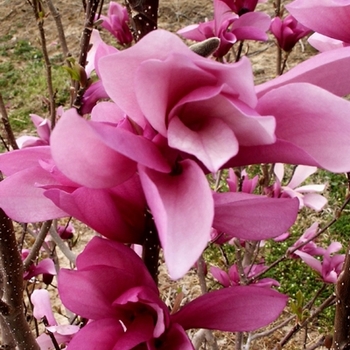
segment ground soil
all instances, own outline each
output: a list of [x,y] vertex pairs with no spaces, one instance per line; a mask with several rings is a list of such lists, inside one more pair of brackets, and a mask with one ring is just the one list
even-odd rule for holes
[[[0,36],[10,34],[12,41],[23,39],[29,41],[34,45],[40,46],[37,26],[31,8],[25,0],[0,0]],[[212,0],[160,0],[159,17],[159,27],[175,32],[179,29],[187,25],[203,21],[207,18],[211,19],[213,14]],[[78,57],[80,37],[84,20],[83,10],[80,0],[54,0],[56,5],[60,12],[70,52],[73,57]],[[252,59],[256,82],[260,83],[275,76],[275,65],[276,49],[273,39],[263,43],[253,43],[245,44],[244,51]],[[200,294],[200,289],[196,274],[192,271],[182,280],[175,282],[168,279],[164,266],[160,272],[161,292],[165,301],[169,304],[173,304],[180,286],[184,294],[183,303]],[[57,33],[55,23],[49,15],[45,21],[45,28],[50,57],[59,53]],[[294,324],[290,324],[259,342],[250,349],[273,349],[276,344]],[[76,224],[77,233],[80,237],[78,244],[73,250],[78,253],[84,246],[93,233],[84,225]],[[297,45],[288,64],[292,66],[305,59],[311,53],[301,45]],[[226,333],[217,335],[220,349],[234,349],[234,335]],[[285,349],[302,349],[301,336],[291,342]],[[59,303],[55,303],[54,306],[57,317],[61,317],[62,309]],[[309,344],[320,336],[316,331],[310,333]],[[262,5],[272,16],[274,11],[273,6],[269,4]],[[61,256],[62,265],[67,265],[67,261]],[[106,12],[108,1],[105,1],[104,10]],[[281,317],[289,317],[288,312]]]

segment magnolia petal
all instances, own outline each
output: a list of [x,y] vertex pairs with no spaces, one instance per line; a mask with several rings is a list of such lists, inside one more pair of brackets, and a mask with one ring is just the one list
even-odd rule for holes
[[[170,112],[174,109],[181,99],[185,96],[201,87],[207,88],[202,92],[203,98],[196,97],[196,100],[211,97],[221,89],[217,82],[217,78],[207,71],[198,66],[193,58],[189,55],[180,54],[176,52],[169,55],[166,60],[162,61],[158,60],[150,60],[143,63],[137,72],[137,79],[139,82],[135,88],[139,105],[146,118],[155,129],[164,136],[166,136],[166,125],[168,122]],[[153,87],[151,90],[146,87],[152,81]],[[186,124],[186,119],[182,121]]]
[[97,122],[101,122],[117,124],[126,117],[126,115],[115,103],[103,101],[103,102],[98,103],[93,109],[91,113],[91,120]]
[[49,185],[57,185],[57,182],[44,170],[39,166],[35,166],[16,173],[8,177],[4,180],[0,182],[0,206],[11,219],[21,222],[38,222],[69,216],[67,213],[55,205],[50,199],[46,198],[44,194],[45,190],[38,187],[38,185],[42,186]]
[[164,174],[139,166],[140,175],[142,186],[144,190],[147,202],[152,212],[158,231],[159,238],[163,249],[166,263],[170,274],[173,279],[177,279],[183,276],[194,264],[206,246],[210,239],[210,235],[214,211],[212,195],[205,176],[197,164],[190,160],[185,160],[179,164],[182,173],[173,175]]
[[51,154],[49,146],[38,146],[31,148],[25,148],[20,150],[16,150],[6,153],[0,154],[0,170],[5,176],[9,176],[17,172],[34,166],[38,166],[39,160],[47,161],[51,161]]
[[[51,138],[51,144],[52,156],[59,170],[70,179],[84,186],[92,188],[104,188],[113,187],[125,181],[132,176],[136,169],[136,164],[131,160],[113,150],[105,144],[101,138],[94,130],[88,122],[79,116],[75,109],[70,109],[63,115],[53,131]],[[79,136],[79,140],[75,139]]]
[[56,271],[54,263],[51,259],[47,258],[42,260],[35,266],[31,274],[28,270],[29,274],[26,277],[26,279],[30,279],[32,277],[37,276],[41,274],[45,274],[56,275]]
[[169,173],[171,171],[171,167],[156,144],[141,135],[136,135],[129,131],[122,128],[116,128],[113,126],[100,123],[93,123],[91,126],[94,130],[101,138],[107,146],[119,153],[145,166],[161,172]]
[[84,269],[96,265],[100,265],[113,267],[124,270],[137,271],[137,285],[145,285],[156,293],[158,293],[158,290],[153,280],[145,267],[143,262],[135,252],[125,245],[98,237],[94,237],[85,248],[83,254],[78,255],[77,260],[77,265],[78,269]]
[[[117,319],[122,316],[118,309],[111,307],[117,296],[120,295],[137,284],[137,277],[129,271],[107,266],[102,267],[97,265],[80,270],[75,270],[61,269],[58,275],[58,291],[63,304],[71,311],[83,317],[94,320],[112,317]],[[123,281],[122,285],[119,281]]]
[[199,297],[187,304],[178,312],[171,316],[172,320],[180,324],[184,329],[197,328],[203,328],[234,332],[251,331],[267,325],[276,319],[286,306],[287,296],[270,289],[250,286],[241,286],[237,287],[232,287],[208,293]]
[[[101,58],[99,62],[99,72],[105,88],[108,94],[121,108],[126,114],[141,126],[145,124],[143,113],[138,104],[135,91],[135,85],[130,82],[135,82],[135,74],[141,63],[146,60],[156,58],[160,60],[164,59],[170,52],[175,52],[195,55],[177,36],[162,30],[157,30],[150,33],[140,40],[137,44],[126,50],[121,51],[116,54],[111,55]],[[147,89],[150,93],[153,90],[148,87]],[[161,98],[156,101],[161,101]],[[153,76],[151,80],[153,83]]]
[[[335,172],[344,172],[350,169],[348,164],[350,163],[350,134],[346,131],[350,129],[350,121],[348,117],[350,110],[350,103],[329,93],[324,90],[309,84],[299,83],[301,84],[291,84],[272,91],[264,95],[259,101],[258,110],[262,115],[267,114],[272,114],[275,116],[277,125],[276,130],[277,139],[288,141],[307,152],[320,166]],[[303,159],[298,162],[303,163]],[[349,159],[345,158],[348,154]],[[283,100],[283,107],[281,104]]]
[[238,143],[234,133],[228,126],[227,124],[219,119],[209,119],[201,126],[200,130],[193,131],[181,122],[179,118],[175,117],[170,120],[168,132],[169,145],[174,148],[193,155],[203,163],[209,171],[214,173],[233,156],[238,152]]
[[350,26],[348,21],[350,14],[350,2],[347,0],[338,1],[330,0],[310,0],[306,1],[302,0],[296,0],[285,6],[291,14],[301,23],[312,30],[327,36],[344,41],[349,41],[350,35]]
[[321,275],[322,273],[322,265],[320,261],[307,253],[304,252],[299,250],[295,250],[294,254],[299,256],[306,264],[316,271]]
[[225,287],[229,287],[230,285],[230,280],[228,274],[220,268],[213,266],[211,268],[210,266],[210,271],[213,276],[221,285]]
[[[80,330],[72,339],[69,344],[69,350],[79,350],[84,349],[88,350],[103,349],[108,349],[115,350],[114,346],[118,337],[122,337],[124,333],[124,330],[121,324],[117,319],[113,318],[106,318],[101,320],[95,321],[89,323]],[[123,350],[128,350],[131,348],[117,348]]]
[[344,47],[350,45],[350,43],[346,43],[343,41],[331,38],[318,33],[313,33],[308,39],[309,44],[312,46],[317,50],[321,52],[332,50]]
[[271,198],[250,194],[228,192],[226,193],[214,193],[215,209],[215,215],[213,225],[217,230],[222,231],[231,236],[248,240],[261,240],[276,237],[286,232],[295,221],[298,212],[299,204],[298,199]]
[[[283,86],[287,84],[304,82],[313,84],[327,90],[332,93],[338,96],[344,96],[350,93],[350,84],[346,74],[343,73],[347,71],[350,64],[350,47],[346,47],[340,49],[324,52],[309,59],[301,63],[286,73],[270,81],[257,86],[256,91],[259,98],[273,89]],[[309,97],[307,93],[303,98],[309,100]],[[317,99],[317,102],[321,102],[321,99]]]
[[164,336],[157,340],[157,344],[159,343],[160,344],[158,348],[160,350],[194,350],[194,348],[191,342],[183,328],[179,325],[175,323],[176,324],[171,324],[170,329],[168,329],[164,335]]
[[295,188],[294,190],[301,193],[308,193],[319,192],[323,192],[325,189],[326,185],[322,185],[310,184],[311,185],[306,185],[299,187]]
[[307,179],[310,175],[314,174],[317,170],[317,167],[313,167],[300,165],[298,166],[297,166],[294,172],[291,180],[287,186],[294,189]]
[[316,211],[321,211],[327,203],[328,202],[326,198],[319,194],[313,193],[309,193],[304,195],[302,200],[303,200],[304,205]]
[[33,310],[33,315],[39,322],[45,316],[49,325],[53,326],[57,325],[57,322],[53,314],[50,300],[50,296],[48,291],[44,289],[37,289],[32,293],[31,298],[31,303],[32,301],[34,307]]
[[151,313],[143,313],[145,314],[140,313],[128,326],[126,330],[123,335],[117,338],[114,345],[113,350],[120,350],[118,349],[126,350],[133,349],[137,348],[137,345],[145,342],[153,338],[153,332],[154,326],[153,324],[154,320]]
[[262,145],[258,147],[241,147],[238,155],[228,162],[227,166],[233,166],[260,163],[270,163],[281,162],[295,164],[301,164],[321,167],[334,172],[345,172],[350,170],[350,134],[346,131],[350,129],[350,120],[348,116],[350,112],[350,103],[313,85],[302,83],[294,83],[275,89],[264,95],[259,101],[258,110],[259,114],[273,114],[276,119],[276,132],[277,142],[272,145]]
[[[137,204],[120,195],[117,190],[113,191],[109,189],[92,189],[81,187],[70,193],[57,189],[50,189],[45,192],[45,196],[58,206],[77,219],[85,223],[101,234],[111,239],[126,243],[140,243],[143,232],[144,215],[144,208],[142,207],[143,197],[140,198],[141,202]],[[123,184],[117,187],[123,186]]]

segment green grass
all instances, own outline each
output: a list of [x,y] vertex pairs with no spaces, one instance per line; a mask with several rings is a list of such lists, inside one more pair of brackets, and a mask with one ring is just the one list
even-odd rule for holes
[[[0,38],[0,86],[7,109],[12,127],[16,133],[25,130],[32,129],[32,125],[29,116],[32,113],[47,117],[49,113],[47,101],[48,96],[47,89],[46,72],[41,51],[26,40],[19,40],[14,43],[10,40],[12,35],[7,35]],[[51,60],[52,64],[52,73],[54,89],[56,92],[56,105],[63,105],[67,103],[69,98],[69,76],[62,67],[62,57],[55,57]]]

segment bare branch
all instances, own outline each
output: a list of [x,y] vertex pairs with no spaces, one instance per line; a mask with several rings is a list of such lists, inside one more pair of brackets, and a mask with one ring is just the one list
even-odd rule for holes
[[[7,324],[7,328],[2,326],[2,331],[10,331],[18,350],[39,350],[40,348],[36,342],[27,322],[23,310],[23,267],[21,258],[18,249],[12,222],[0,208],[0,263],[2,295],[0,306],[0,314],[4,321],[2,324]],[[9,339],[9,334],[4,338]]]
[[0,94],[0,117],[3,124],[6,132],[7,140],[8,144],[14,149],[18,149],[19,148],[16,142],[16,140],[11,127],[9,120],[4,102],[2,96],[1,92]]

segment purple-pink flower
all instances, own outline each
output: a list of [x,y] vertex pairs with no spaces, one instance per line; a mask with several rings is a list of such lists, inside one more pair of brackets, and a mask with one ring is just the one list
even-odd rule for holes
[[321,261],[317,259],[305,252],[298,250],[293,253],[298,255],[302,260],[319,274],[322,278],[324,282],[329,283],[336,283],[339,275],[342,270],[343,262],[344,264],[345,254],[334,254],[342,248],[342,245],[338,242],[332,242],[329,246],[325,251],[323,255],[323,260]]
[[[27,270],[27,271],[24,272],[23,277],[25,280],[29,280],[32,278],[42,274],[43,275],[50,275],[52,276],[56,275],[56,271],[54,263],[51,259],[47,258],[45,258],[41,260],[36,264],[32,263]],[[22,249],[21,256],[23,261],[29,255],[30,251],[30,250],[26,249]]]
[[111,33],[117,40],[121,45],[127,45],[131,43],[133,39],[128,23],[129,23],[129,16],[126,8],[115,2],[111,1],[109,5],[107,16],[101,15],[100,17],[103,21],[101,25]]
[[266,189],[267,194],[270,194],[274,197],[286,198],[284,197],[298,198],[299,202],[299,207],[301,208],[305,206],[315,210],[316,211],[320,211],[327,203],[327,199],[317,192],[321,192],[325,190],[325,185],[307,184],[309,185],[300,186],[300,184],[317,171],[316,167],[305,166],[301,165],[297,166],[290,181],[286,186],[282,186],[281,184],[284,177],[284,165],[280,163],[275,163],[274,170],[276,177],[276,183],[271,187]]
[[267,324],[274,320],[283,309],[286,303],[286,296],[265,288],[245,286],[227,288],[209,293],[198,298],[181,308],[178,312],[170,314],[168,308],[159,297],[157,286],[148,273],[142,261],[133,250],[121,244],[104,239],[95,237],[88,244],[83,252],[77,259],[77,270],[73,271],[62,269],[58,277],[58,288],[62,302],[68,309],[90,320],[74,337],[68,346],[68,350],[98,348],[128,350],[140,345],[146,348],[169,350],[194,349],[184,330],[192,328],[201,328],[218,329],[226,331],[249,331]]
[[223,57],[238,40],[256,40],[263,41],[267,40],[266,30],[268,30],[270,23],[270,18],[267,14],[250,12],[245,13],[240,16],[232,11],[227,1],[218,0],[214,0],[214,20],[186,27],[178,31],[178,33],[185,38],[197,41],[202,41],[208,38],[217,37],[220,39],[220,46],[214,54],[217,57]]
[[51,122],[47,119],[45,119],[37,115],[33,114],[30,115],[32,121],[36,128],[39,137],[24,135],[16,139],[17,145],[18,145],[20,149],[28,147],[39,146],[44,145],[48,145],[49,143],[50,136],[51,132]]
[[[308,241],[310,241],[304,245],[300,248],[299,247],[298,251],[306,253],[312,256],[319,255],[324,255],[325,251],[325,249],[317,246],[313,240],[312,240],[316,235],[318,232],[318,224],[319,223],[315,222],[307,229],[305,231],[302,235],[293,245],[289,250],[295,248],[296,248],[300,245]],[[293,252],[292,257],[296,257],[295,252],[294,254]]]
[[[245,276],[240,276],[237,265],[235,264],[229,268],[228,272],[225,271],[217,267],[211,266],[210,271],[213,276],[222,286],[227,287],[237,286],[241,285],[241,277],[244,277],[248,279],[254,278],[254,276],[263,272],[267,268],[262,264],[255,264],[244,268],[244,272]],[[254,280],[251,286],[254,286],[266,288],[270,288],[273,286],[277,286],[281,285],[275,279],[269,278],[263,278],[258,280]]]
[[292,49],[299,40],[311,32],[311,30],[300,23],[292,16],[288,15],[286,18],[282,19],[278,17],[273,18],[271,22],[270,30],[273,34],[277,40],[278,44],[280,48],[287,52],[291,51]]
[[[31,301],[33,305],[33,315],[38,321],[42,321],[45,316],[48,324],[46,327],[47,330],[52,333],[56,340],[59,345],[63,344],[66,345],[70,342],[74,335],[79,331],[80,327],[75,325],[65,324],[67,325],[59,325],[56,320],[52,311],[50,300],[49,292],[43,288],[39,290],[35,290],[31,296]],[[49,350],[53,349],[53,344],[51,338],[48,334],[44,333],[35,339],[39,345],[41,350]]]

